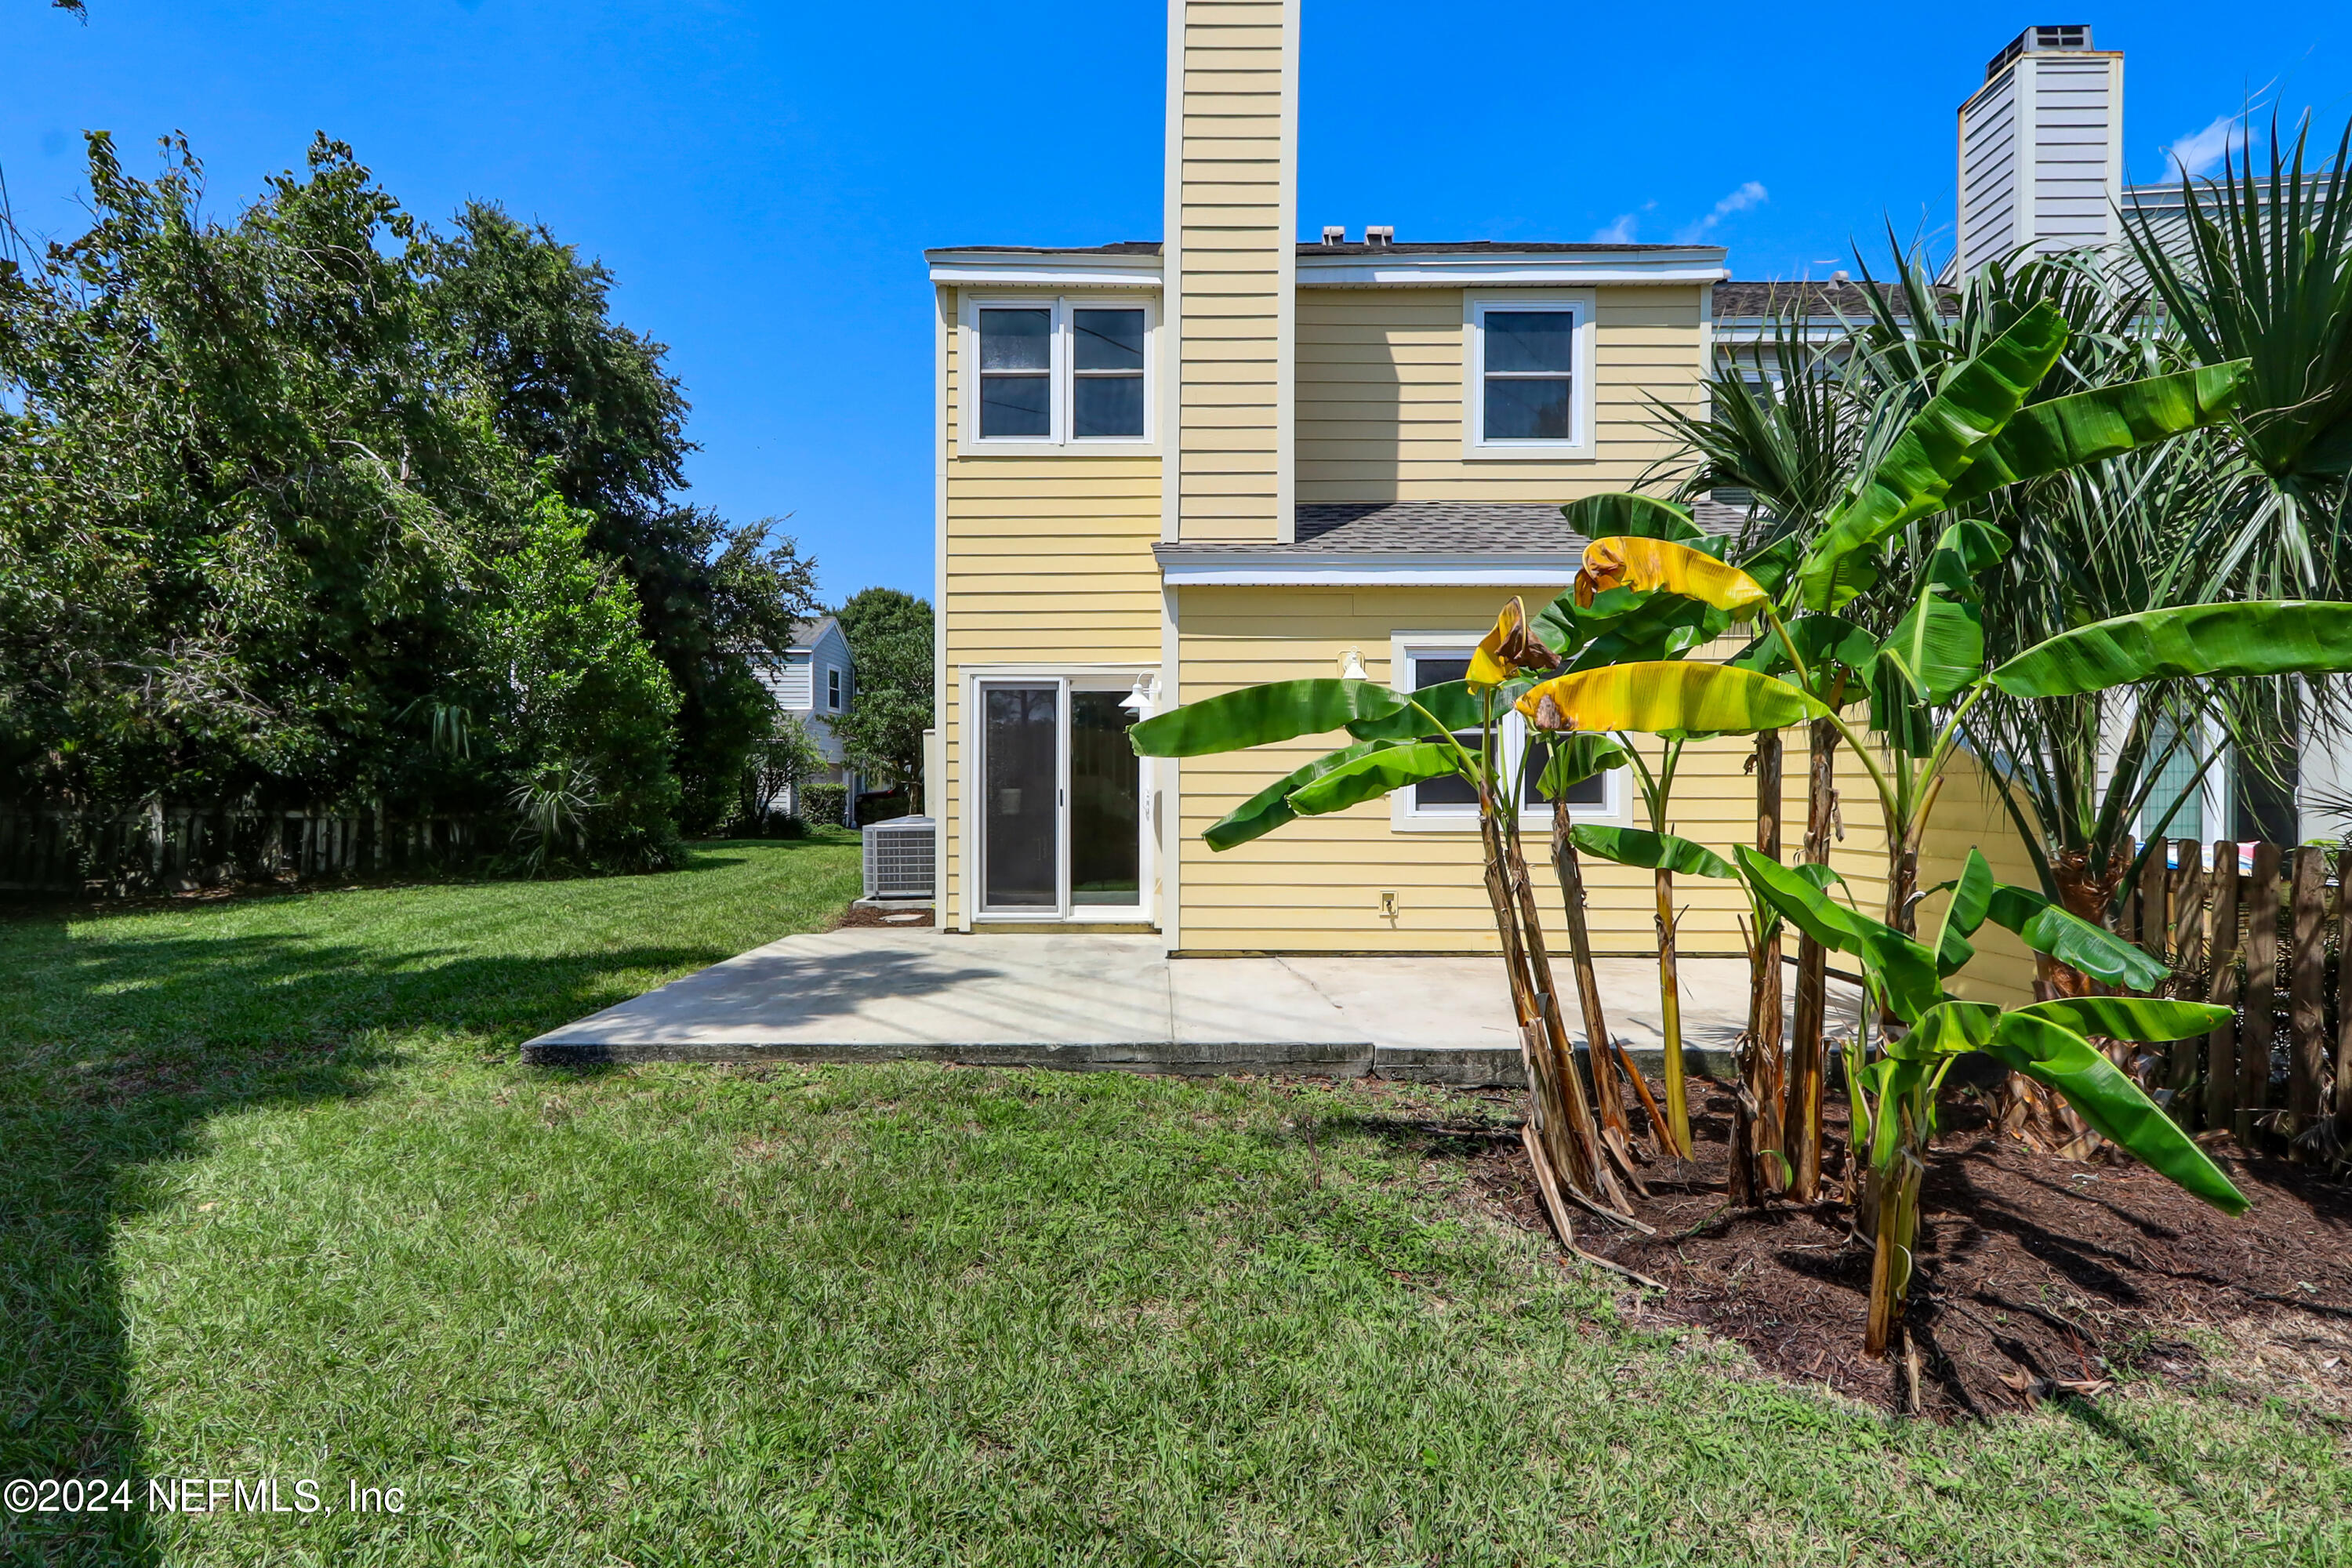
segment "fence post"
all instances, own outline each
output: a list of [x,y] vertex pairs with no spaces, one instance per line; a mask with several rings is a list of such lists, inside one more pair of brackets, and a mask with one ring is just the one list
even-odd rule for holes
[[2326,874],[2326,851],[2305,846],[2295,850],[2293,887],[2293,946],[2290,979],[2290,1018],[2292,1036],[2289,1102],[2291,1135],[2299,1133],[2317,1121],[2322,1111],[2322,1079],[2327,1062],[2325,1008],[2325,907]]
[[2337,1036],[2334,1087],[2334,1112],[2339,1132],[2352,1138],[2352,848],[2336,856],[2337,909],[2339,959],[2337,984]]
[[2156,838],[2143,841],[2147,853],[2140,868],[2137,902],[2139,940],[2144,948],[2160,962],[2170,963],[2169,940],[2170,915],[2168,906],[2169,874],[2165,862],[2168,840]]
[[2250,1151],[2254,1147],[2253,1126],[2266,1104],[2272,1057],[2277,1032],[2277,972],[2282,854],[2280,847],[2268,841],[2256,843],[2246,913],[2246,1004],[2242,1010],[2238,1055],[2238,1084],[2232,1130],[2238,1144]]
[[[2242,879],[2238,865],[2238,847],[2234,840],[2221,839],[2214,842],[2209,943],[2210,975],[2208,1001],[2234,1009],[2239,999],[2238,967],[2240,954],[2239,911]],[[2207,1040],[2205,1105],[2207,1126],[2217,1129],[2232,1127],[2237,1099],[2235,1046],[2239,1019],[2234,1015],[2213,1028]]]
[[[2207,884],[2202,863],[2203,847],[2195,840],[2175,839],[2171,847],[2176,865],[2172,868],[2170,895],[2172,927],[2171,957],[2175,975],[2166,990],[2175,998],[2193,998],[2196,974],[2205,961],[2205,913]],[[2179,1095],[2195,1081],[2198,1057],[2194,1042],[2172,1042],[2168,1047],[2167,1086]],[[2185,1123],[2190,1121],[2185,1105],[2175,1111]]]

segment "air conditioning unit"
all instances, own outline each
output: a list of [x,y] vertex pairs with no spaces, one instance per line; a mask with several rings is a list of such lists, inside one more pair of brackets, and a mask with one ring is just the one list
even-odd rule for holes
[[935,897],[937,824],[929,816],[908,816],[868,825],[862,829],[864,895],[868,900],[905,899],[922,900]]

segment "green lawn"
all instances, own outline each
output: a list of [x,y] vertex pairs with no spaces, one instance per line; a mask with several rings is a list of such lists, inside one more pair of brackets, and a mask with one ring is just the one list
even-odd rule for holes
[[404,1489],[405,1512],[0,1519],[0,1562],[617,1563],[2344,1563],[2352,1557],[2352,1472],[2338,1436],[2294,1408],[2146,1394],[1966,1429],[1908,1426],[1744,1372],[1737,1353],[1625,1321],[1609,1282],[1565,1271],[1532,1239],[1483,1219],[1449,1151],[1407,1123],[1477,1108],[1432,1095],[922,1067],[560,1072],[519,1068],[513,1047],[530,1034],[765,940],[820,924],[856,891],[847,835],[824,844],[713,844],[686,871],[638,879],[352,890],[88,918],[0,921],[0,1476],[192,1477],[314,1479],[336,1506],[352,1485]]

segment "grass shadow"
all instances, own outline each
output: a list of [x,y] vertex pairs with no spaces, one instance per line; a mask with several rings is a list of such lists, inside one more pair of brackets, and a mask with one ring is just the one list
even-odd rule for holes
[[[178,1166],[205,1152],[208,1121],[253,1108],[362,1098],[404,1057],[403,1037],[435,1030],[480,1034],[501,1045],[626,997],[644,973],[691,967],[726,954],[683,944],[523,956],[435,938],[429,921],[331,938],[325,916],[307,930],[241,931],[229,903],[182,910],[171,921],[111,922],[96,937],[55,914],[0,921],[0,1478],[109,1478],[144,1501],[147,1480],[124,1289],[113,1252],[122,1227],[175,1196]],[[149,1515],[139,1510],[76,1515],[0,1513],[0,1563],[153,1564],[162,1559]]]

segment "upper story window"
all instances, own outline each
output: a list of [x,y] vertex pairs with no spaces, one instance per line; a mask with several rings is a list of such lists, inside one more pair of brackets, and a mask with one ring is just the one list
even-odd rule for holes
[[1592,445],[1592,307],[1590,290],[1528,289],[1486,296],[1466,294],[1465,323],[1465,455],[1475,458],[1573,458],[1591,456]]
[[1139,444],[1150,441],[1152,321],[1150,303],[1116,299],[971,300],[965,311],[965,350],[977,372],[976,421],[971,406],[963,415],[961,438],[967,448],[1030,448],[1097,443]]
[[1052,433],[1053,310],[1049,308],[994,308],[979,310],[981,434],[984,438],[1051,439]]
[[[1391,824],[1396,829],[1475,829],[1478,802],[1473,785],[1456,776],[1423,781],[1391,795]],[[1462,633],[1399,638],[1392,653],[1399,688],[1415,690],[1465,679],[1479,633]],[[1531,824],[1549,825],[1551,808],[1537,785],[1549,757],[1549,748],[1530,736],[1523,720],[1514,712],[1506,714],[1497,727],[1504,767],[1519,774],[1523,813]],[[1590,778],[1570,788],[1567,796],[1573,816],[1590,819],[1613,817],[1622,809],[1620,775],[1613,773]],[[1456,738],[1474,751],[1484,742],[1478,731],[1462,731]]]
[[840,710],[843,705],[843,672],[837,668],[829,668],[826,671],[827,685],[826,700],[827,708],[832,710]]

